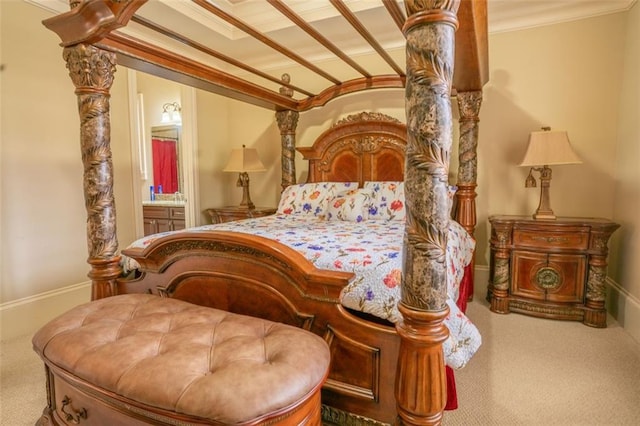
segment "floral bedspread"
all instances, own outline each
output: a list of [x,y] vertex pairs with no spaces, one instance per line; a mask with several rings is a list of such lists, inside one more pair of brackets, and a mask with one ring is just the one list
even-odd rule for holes
[[[321,220],[288,215],[275,215],[265,217],[192,228],[185,232],[199,232],[212,229],[248,233],[273,239],[300,252],[318,268],[353,272],[357,277],[341,292],[341,303],[346,307],[371,314],[396,323],[400,317],[397,305],[400,300],[400,286],[404,221],[372,221],[356,222],[336,220]],[[458,223],[451,221],[447,250],[447,273],[449,315],[444,321],[451,334],[444,345],[446,364],[457,369],[465,365],[481,344],[481,338],[477,329],[455,304],[466,264],[471,261],[475,242]],[[160,233],[136,241],[129,247],[145,247],[158,238],[170,233]],[[123,256],[124,271],[136,269],[136,261]]]

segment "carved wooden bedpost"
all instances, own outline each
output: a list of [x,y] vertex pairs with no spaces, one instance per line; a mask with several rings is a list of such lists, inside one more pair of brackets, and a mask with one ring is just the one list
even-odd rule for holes
[[116,54],[98,48],[93,45],[111,31],[124,25],[146,0],[120,0],[86,1],[70,0],[71,11],[43,21],[45,26],[58,34],[64,47],[63,54],[77,95],[80,120],[80,137],[84,174],[84,188],[87,223],[88,262],[92,267],[88,275],[92,281],[92,300],[114,295],[116,290],[116,280],[121,273],[116,232],[116,212],[113,191],[113,169],[110,142],[110,90],[116,69]]
[[455,37],[459,0],[407,0],[405,4],[408,18],[403,29],[407,39],[406,51],[407,59],[406,108],[408,139],[405,167],[405,191],[407,214],[404,242],[404,256],[402,290],[402,300],[399,307],[404,319],[396,325],[401,341],[396,380],[396,396],[400,423],[411,425],[433,425],[441,423],[446,400],[446,380],[443,349],[442,345],[448,336],[448,330],[442,322],[448,313],[445,256],[449,215],[447,204],[448,172],[453,134],[450,94],[453,75]]
[[457,182],[458,190],[456,194],[457,207],[455,220],[462,225],[473,236],[476,225],[476,214],[475,199],[477,195],[475,191],[477,184],[477,153],[479,122],[479,115],[482,99],[482,91],[457,92],[458,109],[460,114],[459,123],[460,132],[459,141],[459,164]]
[[80,136],[84,174],[84,183],[85,205],[87,212],[87,237],[89,257],[87,262],[92,266],[88,276],[92,279],[92,300],[115,295],[115,280],[122,273],[119,265],[118,246],[116,231],[116,214],[113,190],[113,169],[110,145],[110,114],[109,93],[116,67],[115,54],[101,50],[91,45],[79,44],[64,49],[63,54],[71,78],[76,88],[80,121]]
[[[479,128],[479,113],[482,101],[482,91],[469,91],[467,92],[458,92],[457,97],[459,113],[459,127],[460,131],[459,142],[459,163],[457,181],[455,220],[461,224],[470,235],[474,236],[477,221],[476,216],[476,205],[475,200],[477,195],[475,191],[477,184],[477,151]],[[469,299],[473,299],[475,257],[471,262],[468,272],[471,276],[468,291]]]
[[[299,114],[299,112],[291,110],[282,110],[276,112],[276,117],[281,135],[281,141],[282,145],[281,150],[282,178],[281,185],[282,191],[291,185],[296,184],[295,153],[295,146],[296,142],[295,135]],[[283,86],[279,89],[281,94],[291,97],[293,96],[293,90],[287,86]],[[289,83],[290,79],[289,74],[282,74],[282,82]]]

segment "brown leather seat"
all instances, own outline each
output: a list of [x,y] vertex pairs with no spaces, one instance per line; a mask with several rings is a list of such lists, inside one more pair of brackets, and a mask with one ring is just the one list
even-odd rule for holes
[[327,375],[330,359],[328,347],[322,339],[312,333],[290,326],[195,305],[182,301],[143,294],[131,294],[105,298],[76,307],[45,325],[33,338],[34,348],[53,371],[58,370],[92,386],[146,406],[226,424],[249,423],[282,415],[317,393],[319,415],[319,390]]

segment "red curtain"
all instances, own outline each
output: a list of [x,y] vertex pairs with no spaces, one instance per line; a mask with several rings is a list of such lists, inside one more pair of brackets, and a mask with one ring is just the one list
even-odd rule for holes
[[152,145],[153,170],[154,180],[154,191],[159,193],[158,189],[161,184],[164,192],[171,194],[179,191],[178,182],[177,155],[177,141],[170,139],[166,139],[152,138]]

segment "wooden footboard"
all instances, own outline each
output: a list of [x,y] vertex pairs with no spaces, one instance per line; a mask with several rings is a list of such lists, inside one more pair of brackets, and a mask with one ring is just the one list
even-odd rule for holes
[[122,253],[133,258],[140,264],[141,275],[134,279],[120,279],[116,288],[119,294],[148,292],[187,301],[193,303],[298,326],[322,336],[330,345],[332,357],[330,375],[322,393],[324,419],[340,424],[356,422],[360,424],[393,423],[397,417],[394,390],[396,367],[400,340],[392,324],[370,321],[360,317],[342,307],[339,301],[340,291],[354,276],[350,273],[317,269],[299,253],[274,241],[252,235],[229,232],[205,231],[174,234],[157,240],[144,249],[128,249]]

